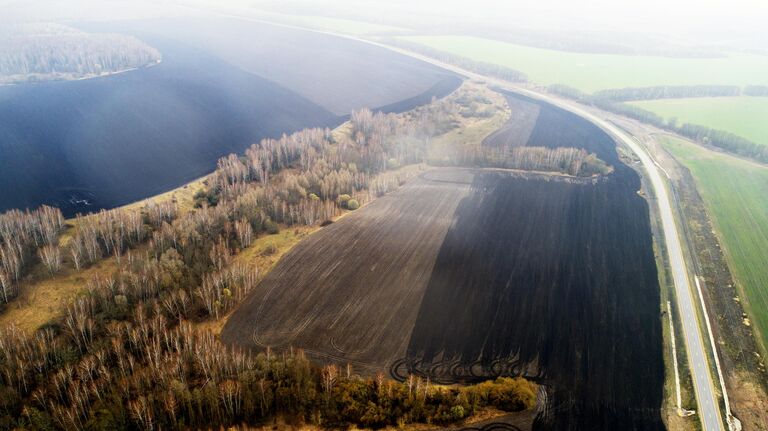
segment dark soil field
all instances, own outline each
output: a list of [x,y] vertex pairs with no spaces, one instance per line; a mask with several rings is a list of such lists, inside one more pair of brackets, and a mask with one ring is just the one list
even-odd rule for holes
[[660,413],[663,391],[663,370],[659,288],[652,247],[648,205],[637,193],[641,183],[637,174],[618,160],[613,141],[596,127],[567,112],[517,96],[515,103],[537,104],[539,112],[526,145],[583,147],[617,168],[611,175],[594,180],[473,170],[435,170],[312,236],[288,254],[234,314],[221,334],[226,341],[252,346],[305,347],[318,361],[352,362],[361,373],[387,369],[394,379],[416,373],[438,383],[471,382],[503,375],[522,375],[541,383],[546,389],[534,430],[590,430],[594,429],[649,430],[663,429]]
[[68,215],[121,205],[171,189],[214,170],[218,158],[231,152],[240,152],[263,137],[273,136],[310,126],[334,125],[340,120],[327,110],[267,80],[239,70],[199,50],[165,39],[152,39],[151,44],[163,52],[163,62],[157,66],[107,77],[88,80],[7,86],[0,88],[0,209],[36,207],[43,203],[58,206]]
[[162,52],[163,62],[155,66],[101,78],[0,87],[0,211],[48,204],[59,207],[67,216],[118,206],[170,190],[213,171],[218,158],[231,152],[241,153],[254,142],[309,127],[339,125],[353,109],[378,107],[387,112],[401,112],[452,92],[462,79],[428,64],[369,45],[325,35],[236,20],[186,20],[180,19],[77,24],[79,28],[93,32],[107,30],[135,36]]
[[368,373],[384,370],[405,355],[409,337],[438,253],[457,206],[469,192],[473,175],[463,171],[429,172],[399,190],[324,228],[300,243],[269,273],[256,292],[247,299],[229,320],[223,334],[224,340],[252,346],[273,347],[299,346],[315,357],[354,364]]
[[[134,35],[141,38],[160,37],[172,39],[198,48],[241,70],[267,79],[302,96],[337,115],[348,115],[352,110],[364,107],[375,109],[395,105],[398,112],[411,109],[416,105],[400,102],[422,95],[420,104],[429,102],[433,95],[439,98],[449,93],[460,85],[460,79],[454,74],[432,65],[379,47],[335,36],[260,22],[231,18],[206,18],[165,19],[109,23],[108,29]],[[100,26],[83,25],[86,30],[97,30]]]

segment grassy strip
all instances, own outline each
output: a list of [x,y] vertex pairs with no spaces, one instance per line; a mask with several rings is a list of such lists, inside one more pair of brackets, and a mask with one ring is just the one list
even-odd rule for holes
[[765,199],[768,188],[768,167],[705,149],[678,139],[667,137],[662,139],[663,146],[674,155],[677,160],[690,170],[720,238],[729,267],[733,270],[741,300],[753,321],[748,323],[754,326],[763,350],[768,343],[766,331],[768,327],[768,277],[768,203]]
[[700,124],[717,129],[724,130],[763,145],[768,145],[768,124],[765,120],[768,116],[768,97],[707,97],[705,98],[690,98],[655,100],[630,102],[635,106],[655,113],[671,122],[687,123]]

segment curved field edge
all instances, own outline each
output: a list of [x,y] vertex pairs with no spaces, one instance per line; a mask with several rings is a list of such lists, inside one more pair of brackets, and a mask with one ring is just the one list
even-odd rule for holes
[[696,185],[712,218],[714,227],[719,235],[728,264],[734,273],[738,289],[742,294],[739,299],[744,305],[752,321],[745,320],[745,324],[753,325],[764,356],[768,345],[768,266],[768,202],[764,199],[768,191],[768,167],[724,154],[714,152],[676,138],[666,137],[661,140],[664,147],[681,163],[691,171]]
[[[61,272],[51,276],[40,262],[36,265],[24,282],[27,288],[22,289],[19,299],[0,307],[0,326],[15,325],[23,330],[31,332],[58,318],[65,306],[81,294],[87,281],[95,277],[111,275],[117,267],[114,257],[107,257],[91,267],[80,271],[65,267]],[[319,226],[301,226],[283,230],[279,234],[260,237],[239,255],[235,257],[235,261],[256,263],[263,273],[267,274],[281,256],[307,235],[319,229]],[[213,174],[209,174],[162,193],[114,208],[120,210],[140,211],[148,204],[174,203],[179,216],[194,210],[196,193],[205,189]],[[494,122],[504,122],[507,115],[503,98],[497,97],[495,92],[484,89],[494,101],[493,110],[494,116],[489,119],[461,117],[462,129],[473,132],[479,139],[494,130]],[[414,109],[433,102],[434,89],[430,89],[425,95],[415,96],[419,100],[407,99],[405,104],[391,109]],[[65,245],[76,230],[78,220],[71,218],[66,220],[66,230],[60,234],[60,242]],[[389,174],[410,176],[425,168],[419,164],[405,166],[388,172]],[[482,90],[477,84],[464,81],[455,89],[440,96],[449,97],[460,88],[468,89],[473,94]],[[350,122],[346,121],[332,131],[338,140],[350,133]],[[438,141],[452,143],[464,138],[453,130],[438,137]],[[206,325],[218,333],[227,319],[223,319]],[[448,90],[444,85],[440,91]]]

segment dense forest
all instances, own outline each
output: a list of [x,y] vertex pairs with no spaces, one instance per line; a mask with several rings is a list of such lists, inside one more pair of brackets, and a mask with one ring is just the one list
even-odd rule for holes
[[75,79],[122,71],[157,63],[162,58],[157,50],[130,36],[115,34],[89,34],[66,26],[55,24],[27,24],[5,29],[0,35],[0,84],[47,80]]
[[[729,152],[768,164],[768,147],[751,141],[747,139],[728,132],[714,129],[704,126],[686,123],[678,124],[676,119],[666,120],[662,117],[654,113],[635,106],[621,103],[595,95],[590,95],[573,88],[562,85],[553,85],[548,87],[549,92],[600,108],[607,111],[626,116],[662,129],[668,130],[704,144],[713,146]],[[761,87],[752,87],[751,92],[758,93]]]
[[300,351],[254,353],[223,345],[210,331],[199,328],[199,323],[221,319],[258,284],[261,274],[255,264],[236,261],[236,256],[257,238],[295,225],[317,225],[398,187],[404,180],[397,167],[423,161],[430,136],[444,130],[451,104],[440,101],[402,115],[376,113],[366,110],[354,112],[344,134],[315,128],[254,144],[240,157],[233,155],[221,158],[206,187],[195,196],[195,209],[180,211],[174,202],[150,203],[140,209],[115,209],[64,221],[59,210],[47,207],[32,211],[9,211],[0,218],[1,277],[5,303],[27,288],[27,276],[51,277],[64,268],[81,271],[104,259],[113,259],[115,270],[84,280],[81,294],[64,306],[63,314],[30,335],[12,325],[0,332],[0,429],[176,429],[203,425],[213,427],[266,423],[277,418],[331,427],[401,425],[414,422],[444,424],[458,421],[487,406],[514,412],[534,406],[537,388],[523,379],[504,379],[461,388],[438,387],[414,376],[399,384],[382,377],[361,377],[343,363],[319,368],[310,364]]

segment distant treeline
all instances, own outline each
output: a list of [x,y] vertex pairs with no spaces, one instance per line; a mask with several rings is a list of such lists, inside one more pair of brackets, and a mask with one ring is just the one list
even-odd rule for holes
[[758,86],[746,86],[743,91],[743,94],[749,96],[764,96],[762,97],[768,96],[768,86]]
[[[679,85],[672,86],[633,87],[601,90],[593,93],[594,97],[616,102],[625,101],[653,100],[657,99],[678,98],[746,96],[764,97],[768,96],[768,86],[753,85],[743,87],[728,85],[693,85],[691,86]],[[554,85],[550,87],[566,87],[561,85]]]
[[449,53],[420,44],[406,41],[394,38],[389,38],[385,40],[385,44],[408,50],[442,62],[454,65],[459,67],[482,75],[489,76],[513,82],[528,82],[528,78],[523,72],[507,67],[490,63],[472,60],[465,57]]
[[[728,132],[714,129],[704,126],[687,123],[678,125],[676,119],[666,120],[662,117],[654,113],[635,106],[625,104],[596,95],[586,94],[574,88],[562,85],[552,85],[547,88],[549,92],[587,104],[655,126],[662,129],[671,131],[704,144],[716,147],[738,155],[750,158],[768,164],[768,146],[761,145],[744,138]],[[756,87],[761,89],[766,87]]]
[[593,96],[603,99],[614,101],[629,101],[671,98],[712,97],[738,96],[742,94],[742,89],[738,86],[716,85],[696,85],[692,86],[664,86],[642,87],[635,87],[615,89],[608,89],[596,92]]
[[602,174],[609,174],[613,169],[594,154],[589,154],[583,149],[568,147],[560,147],[554,148],[525,146],[508,148],[491,148],[482,146],[459,148],[455,161],[449,160],[430,160],[430,164],[439,165],[448,165],[486,167],[544,172],[553,172],[582,177],[589,177]]
[[156,63],[162,58],[157,50],[130,36],[115,34],[89,34],[65,26],[50,24],[20,26],[16,32],[0,35],[0,84],[45,80],[74,79],[121,71]]

